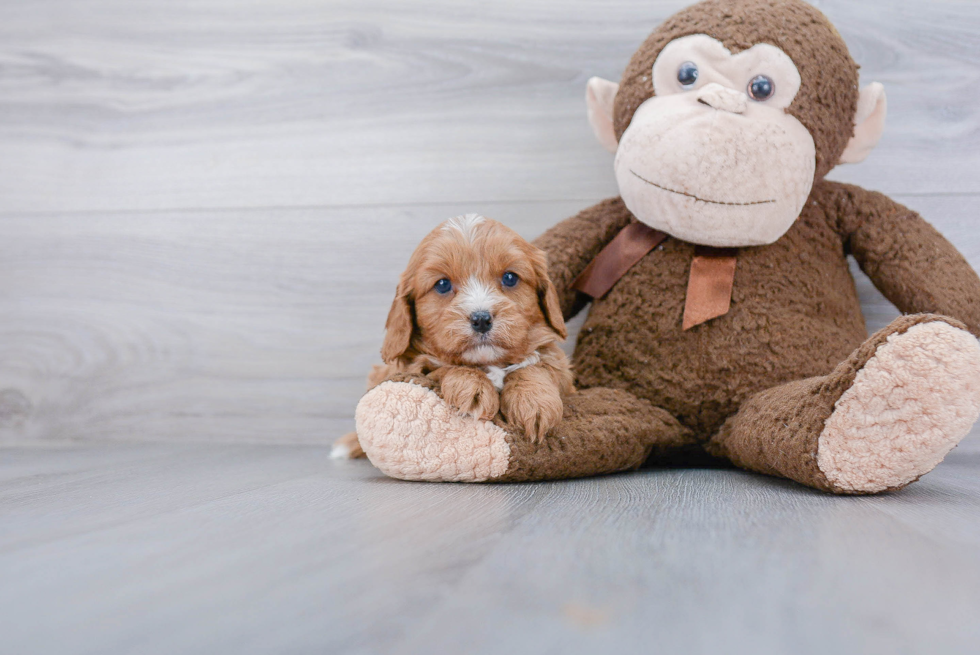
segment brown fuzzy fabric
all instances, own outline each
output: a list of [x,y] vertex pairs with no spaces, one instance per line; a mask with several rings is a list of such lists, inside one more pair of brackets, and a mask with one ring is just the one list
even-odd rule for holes
[[[883,293],[905,312],[940,313],[962,320],[973,334],[980,334],[980,279],[961,255],[918,215],[884,196],[837,182],[816,183],[800,218],[784,236],[772,245],[739,249],[731,307],[727,314],[684,332],[681,327],[689,268],[696,246],[670,238],[632,267],[604,298],[595,300],[580,334],[574,358],[578,387],[621,388],[668,411],[705,443],[746,400],[761,391],[796,380],[827,375],[865,341],[867,334],[846,255],[851,252]],[[570,316],[584,301],[567,287],[605,243],[602,236],[631,219],[620,199],[608,200],[552,228],[535,242],[547,252],[564,310]]]
[[548,273],[557,290],[562,311],[565,316],[575,316],[592,299],[574,289],[573,284],[584,269],[613,238],[627,225],[636,221],[619,197],[603,201],[566,220],[533,242],[548,253],[561,253],[560,257],[548,256]]
[[[707,451],[754,470],[783,475],[815,487],[834,491],[815,463],[817,438],[834,404],[887,335],[931,318],[903,318],[869,341],[846,255],[852,254],[880,290],[903,312],[943,314],[961,320],[974,335],[980,336],[980,279],[956,249],[915,213],[880,194],[821,179],[838,161],[850,137],[858,98],[857,69],[836,29],[813,7],[799,0],[707,0],[679,12],[659,27],[636,52],[624,74],[613,111],[617,139],[625,131],[637,107],[653,95],[651,69],[663,46],[681,36],[702,33],[718,39],[735,54],[757,43],[771,43],[790,55],[802,76],[802,87],[788,111],[809,129],[817,149],[814,188],[795,224],[773,245],[739,248],[730,310],[726,314],[686,331],[681,329],[689,274],[696,245],[670,238],[633,265],[605,296],[595,300],[578,339],[574,360],[578,387],[621,389],[674,416]],[[622,228],[635,220],[620,198],[607,200],[552,228],[535,242],[548,253],[549,269],[567,319],[579,311],[589,299],[572,288],[573,281]],[[653,447],[654,458],[671,458],[671,447]]]
[[562,423],[547,436],[542,444],[535,444],[522,435],[508,435],[511,454],[507,473],[495,481],[524,481],[572,478],[635,469],[643,464],[655,446],[659,449],[674,449],[692,442],[690,432],[666,412],[624,391],[609,389],[589,389],[566,398]]
[[835,493],[856,493],[840,489],[829,482],[817,465],[818,439],[839,398],[852,386],[858,373],[890,336],[903,333],[915,325],[936,321],[943,321],[963,330],[963,323],[936,315],[920,314],[901,317],[873,335],[828,375],[799,380],[772,388],[755,395],[743,404],[737,413],[727,420],[720,430],[705,447],[711,454],[727,458],[740,467],[767,474],[789,478],[806,485]]
[[841,217],[837,229],[845,238],[845,247],[859,262],[862,269],[889,300],[904,313],[927,312],[952,316],[964,322],[971,333],[980,339],[980,281],[965,258],[932,226],[916,213],[881,194],[850,185],[840,185],[823,210],[829,215]]
[[769,43],[782,49],[796,64],[802,79],[802,87],[788,111],[808,129],[813,138],[817,152],[815,179],[820,180],[836,165],[853,131],[840,127],[852,125],[858,98],[858,69],[836,29],[817,9],[800,0],[706,0],[682,10],[665,21],[636,51],[624,72],[614,106],[614,127],[617,139],[621,138],[637,108],[654,94],[651,75],[653,64],[663,48],[672,40],[694,34],[705,34],[718,40],[734,54],[747,49],[758,43]]

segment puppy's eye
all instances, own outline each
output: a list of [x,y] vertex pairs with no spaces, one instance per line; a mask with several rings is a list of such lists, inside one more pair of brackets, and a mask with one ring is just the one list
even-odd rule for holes
[[765,75],[758,75],[749,82],[748,91],[751,98],[758,101],[763,101],[768,99],[774,94],[775,86],[773,80]]
[[683,63],[679,68],[677,76],[678,81],[685,89],[690,88],[696,83],[699,73],[697,66],[692,62],[688,61]]
[[517,285],[519,278],[515,273],[509,271],[504,273],[501,280],[502,285],[506,287],[513,287]]
[[442,278],[435,283],[434,288],[437,293],[442,294],[446,294],[452,291],[452,285],[451,281],[447,278]]

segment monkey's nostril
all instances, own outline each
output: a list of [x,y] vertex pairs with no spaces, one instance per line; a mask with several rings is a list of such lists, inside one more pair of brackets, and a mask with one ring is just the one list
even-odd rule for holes
[[492,315],[487,311],[479,311],[471,313],[470,318],[471,326],[473,330],[481,334],[484,334],[490,331],[492,327]]
[[748,96],[743,93],[734,90],[717,83],[710,83],[699,90],[696,98],[698,102],[713,109],[727,112],[735,114],[741,114],[745,112]]

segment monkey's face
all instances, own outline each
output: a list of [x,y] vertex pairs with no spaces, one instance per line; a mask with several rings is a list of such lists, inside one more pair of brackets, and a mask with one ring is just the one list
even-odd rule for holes
[[620,192],[627,207],[640,221],[685,241],[721,248],[772,244],[788,230],[800,214],[813,184],[816,159],[815,144],[808,129],[787,110],[802,85],[799,71],[788,55],[773,45],[761,43],[734,55],[714,38],[700,34],[675,39],[663,48],[651,70],[654,94],[636,110],[616,149],[615,170]]

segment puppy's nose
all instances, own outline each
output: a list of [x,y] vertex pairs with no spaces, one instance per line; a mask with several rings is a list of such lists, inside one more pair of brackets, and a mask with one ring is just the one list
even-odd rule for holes
[[478,311],[472,313],[470,316],[471,326],[474,331],[483,334],[491,330],[492,326],[492,315],[487,311]]

